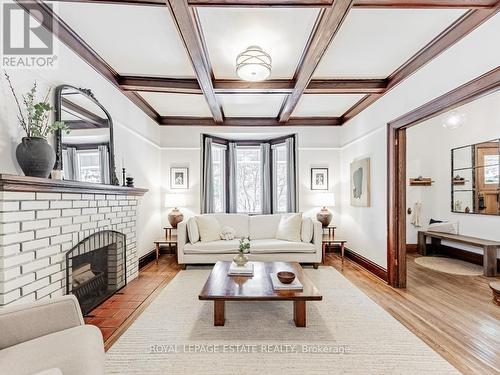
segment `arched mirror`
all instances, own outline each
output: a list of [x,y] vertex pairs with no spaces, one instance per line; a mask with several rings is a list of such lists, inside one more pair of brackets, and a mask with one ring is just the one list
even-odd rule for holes
[[113,125],[111,117],[107,111],[98,101],[90,90],[78,88],[67,85],[62,85],[56,88],[56,120],[65,122],[70,130],[69,133],[59,131],[56,137],[56,169],[62,170],[64,179],[86,182],[119,185],[115,171],[113,136]]

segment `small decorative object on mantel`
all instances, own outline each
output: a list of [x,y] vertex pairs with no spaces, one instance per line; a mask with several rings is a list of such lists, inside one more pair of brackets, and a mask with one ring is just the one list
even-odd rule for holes
[[130,188],[134,187],[134,178],[129,176],[130,177],[126,177],[126,186]]
[[418,178],[410,178],[410,186],[430,186],[436,181],[434,181],[430,178],[425,178],[421,176],[416,177]]
[[237,266],[242,267],[244,267],[247,262],[248,262],[248,257],[244,254],[249,251],[250,247],[250,242],[248,238],[241,238],[240,241],[239,247],[239,251],[238,253],[233,259]]
[[49,124],[50,115],[53,111],[53,107],[49,104],[49,98],[50,90],[48,90],[43,101],[36,102],[37,88],[36,81],[29,92],[22,96],[24,107],[23,109],[9,77],[7,73],[4,73],[18,108],[18,118],[20,125],[26,134],[22,141],[16,148],[16,158],[18,163],[26,176],[48,178],[54,167],[56,158],[55,151],[47,142],[47,136],[60,130],[68,133],[69,129],[64,123],[59,121]]
[[126,185],[126,170],[123,166],[122,171],[122,186],[125,187]]

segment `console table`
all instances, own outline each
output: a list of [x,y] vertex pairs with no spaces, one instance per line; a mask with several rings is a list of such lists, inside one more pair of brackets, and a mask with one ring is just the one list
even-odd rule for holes
[[459,243],[482,248],[484,253],[483,258],[484,276],[497,276],[497,257],[498,249],[500,249],[500,242],[487,240],[479,238],[431,231],[418,231],[418,250],[421,255],[426,255],[427,253],[426,241],[428,237],[431,238],[432,243],[436,251],[438,251],[442,240]]

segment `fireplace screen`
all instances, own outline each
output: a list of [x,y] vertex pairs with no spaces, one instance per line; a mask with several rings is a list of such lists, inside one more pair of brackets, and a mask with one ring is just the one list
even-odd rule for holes
[[126,285],[126,263],[125,259],[126,243],[126,235],[115,231],[102,231],[91,235],[79,243],[66,254],[66,282],[67,294],[72,293],[77,297],[84,315],[89,313],[93,309],[120,289]]

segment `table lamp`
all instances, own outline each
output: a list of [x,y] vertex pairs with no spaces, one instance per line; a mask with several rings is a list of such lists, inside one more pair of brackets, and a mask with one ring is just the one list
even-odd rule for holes
[[331,211],[329,211],[327,207],[333,207],[335,204],[334,194],[332,193],[324,193],[326,194],[321,194],[321,201],[323,206],[321,210],[317,213],[316,217],[318,221],[322,223],[323,227],[328,227],[333,217],[333,215]]
[[177,224],[181,222],[184,218],[184,216],[178,207],[185,206],[185,198],[183,194],[166,194],[165,203],[166,207],[171,207],[172,209],[168,215],[168,220],[173,229],[177,228]]

